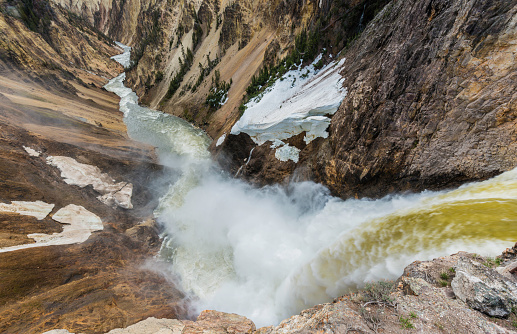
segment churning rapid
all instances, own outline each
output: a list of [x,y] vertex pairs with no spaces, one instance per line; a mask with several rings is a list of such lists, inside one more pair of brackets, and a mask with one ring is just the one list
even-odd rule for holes
[[389,196],[379,200],[357,199],[342,200],[331,196],[325,187],[311,182],[295,183],[286,188],[274,186],[257,189],[222,172],[212,163],[207,148],[211,140],[201,131],[176,117],[138,106],[138,96],[122,84],[126,75],[122,74],[104,86],[121,97],[120,106],[131,138],[156,146],[162,163],[171,170],[169,191],[162,197],[155,214],[166,231],[161,256],[172,264],[172,269],[180,278],[183,289],[194,296],[197,310],[212,309],[246,315],[259,326],[275,324],[287,317],[315,304],[327,301],[371,281],[396,278],[408,264],[415,260],[425,260],[463,250],[485,255],[494,255],[517,241],[517,169],[487,181],[468,184],[451,191]]

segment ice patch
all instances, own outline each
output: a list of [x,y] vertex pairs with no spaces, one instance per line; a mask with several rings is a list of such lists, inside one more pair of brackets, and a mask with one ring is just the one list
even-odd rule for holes
[[0,212],[7,213],[16,213],[21,215],[32,216],[40,220],[44,219],[47,215],[51,212],[55,205],[46,203],[41,201],[30,202],[26,201],[12,201],[11,204],[0,203]]
[[315,64],[321,59],[320,55],[312,64],[306,67],[288,71],[282,78],[278,80],[260,96],[251,100],[246,104],[247,108],[243,115],[233,127],[230,133],[237,135],[242,132],[247,133],[252,138],[254,142],[260,145],[267,141],[284,140],[303,132],[307,132],[304,139],[307,144],[318,137],[328,138],[326,130],[330,124],[330,120],[327,116],[335,113],[347,93],[347,89],[342,87],[343,79],[339,73],[343,66],[345,59],[332,62],[319,71],[315,69]]
[[298,163],[299,159],[300,148],[299,150],[298,148],[288,145],[284,145],[283,147],[277,148],[275,152],[275,156],[278,160],[286,162],[286,161],[291,160],[296,163]]
[[35,150],[29,147],[25,146],[23,146],[24,149],[30,156],[35,157],[39,157],[41,153],[41,152]]
[[224,141],[226,137],[226,133],[225,133],[217,140],[216,145],[216,147],[220,146]]
[[76,185],[82,188],[92,184],[94,190],[103,195],[97,197],[100,201],[110,206],[116,205],[126,209],[132,209],[131,199],[132,195],[133,187],[132,183],[122,182],[117,183],[107,174],[102,172],[98,167],[80,163],[73,158],[61,156],[48,156],[47,163],[60,169],[61,175],[67,184]]
[[277,139],[275,139],[270,147],[272,149],[278,148],[279,147],[284,145],[286,144],[282,141]]
[[123,44],[119,42],[115,41],[116,45],[123,49],[123,53],[118,55],[113,56],[110,58],[120,63],[124,68],[128,68],[131,64],[130,57],[130,53],[132,48]]
[[37,242],[30,244],[26,244],[2,248],[0,248],[0,252],[6,252],[30,248],[57,245],[63,245],[81,243],[88,239],[92,232],[96,231],[103,230],[103,225],[101,219],[96,215],[85,209],[84,207],[71,204],[57,211],[52,218],[56,221],[63,224],[63,231],[59,233],[55,233],[51,235],[39,233],[30,234],[26,235]]

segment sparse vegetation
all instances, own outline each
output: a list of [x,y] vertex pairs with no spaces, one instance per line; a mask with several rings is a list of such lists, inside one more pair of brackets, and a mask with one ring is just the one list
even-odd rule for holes
[[219,28],[222,22],[222,18],[220,14],[218,14],[216,18],[216,29],[220,29]]
[[439,282],[442,287],[447,287],[449,283],[446,281],[442,280]]
[[167,100],[171,98],[180,86],[183,79],[185,75],[191,67],[193,62],[194,56],[191,50],[188,47],[186,54],[182,48],[182,53],[183,59],[179,58],[180,65],[180,69],[173,78],[170,83],[166,94],[164,98]]
[[409,314],[410,318],[415,319],[417,318],[417,316],[415,312],[411,311]]
[[201,23],[199,21],[197,17],[196,16],[194,23],[194,29],[192,37],[193,45],[193,49],[195,50],[201,41],[203,36],[203,31],[201,27]]
[[162,71],[157,71],[155,77],[155,82],[161,82],[163,80],[164,74]]
[[449,274],[446,272],[442,272],[440,275],[440,277],[444,280],[448,280],[449,278]]
[[487,257],[483,263],[481,263],[487,267],[491,268],[495,266],[496,264],[495,259],[491,257]]
[[147,46],[150,45],[155,45],[159,40],[161,33],[160,20],[159,22],[160,16],[160,12],[157,10],[155,10],[150,13],[152,22],[151,28],[147,31],[143,32],[144,36],[138,47],[134,48],[131,54],[131,62],[130,69],[136,66],[142,57]]
[[413,329],[415,328],[413,324],[410,322],[410,318],[405,318],[402,316],[400,316],[399,319],[400,325],[401,323],[402,328],[407,329]]
[[379,328],[381,327],[382,319],[379,310],[377,310],[374,312],[367,310],[363,307],[362,307],[359,312],[361,316],[365,319],[367,326],[372,330],[377,333]]
[[200,69],[200,74],[196,82],[191,89],[192,93],[193,91],[194,93],[201,84],[206,76],[208,76],[215,66],[219,63],[219,59],[215,58],[214,60],[210,60],[209,55],[206,55],[207,61],[207,65],[206,69],[200,62],[198,65]]
[[50,24],[53,17],[53,12],[47,0],[35,2],[32,0],[21,0],[18,4],[17,8],[21,19],[28,28],[33,31],[40,33],[45,40],[50,43]]
[[366,285],[362,293],[362,298],[365,306],[368,304],[381,304],[394,307],[395,303],[394,299],[389,295],[394,285],[394,282],[388,281],[378,281],[380,282],[366,284]]
[[243,103],[241,103],[240,107],[239,105],[239,111],[241,117],[244,113],[246,109],[246,105]]
[[[272,85],[277,79],[281,77],[295,65],[300,65],[304,62],[312,61],[318,53],[320,40],[319,25],[308,33],[305,29],[300,34],[296,36],[294,49],[283,59],[276,66],[265,66],[259,71],[258,75],[253,76],[250,84],[246,90],[247,94],[243,102],[244,103],[264,92],[266,88]],[[323,60],[320,60],[316,65],[321,69],[324,65]]]
[[229,83],[220,80],[220,71],[216,70],[212,79],[212,85],[209,94],[206,99],[205,104],[209,106],[211,110],[216,110],[220,108],[225,101],[232,83],[231,78]]

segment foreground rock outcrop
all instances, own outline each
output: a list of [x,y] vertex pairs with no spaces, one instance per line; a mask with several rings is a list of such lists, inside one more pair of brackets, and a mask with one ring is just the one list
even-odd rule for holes
[[515,279],[512,280],[501,275],[497,272],[489,269],[481,264],[462,258],[458,262],[455,268],[455,276],[451,283],[454,292],[457,297],[471,307],[490,316],[504,318],[509,316],[517,303],[517,284]]

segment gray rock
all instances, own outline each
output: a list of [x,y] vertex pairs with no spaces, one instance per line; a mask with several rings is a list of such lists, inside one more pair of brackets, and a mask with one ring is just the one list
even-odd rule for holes
[[490,316],[502,318],[507,317],[511,312],[513,306],[517,304],[517,284],[492,269],[463,257],[459,259],[456,268],[456,275],[451,284],[454,292],[457,297],[471,307],[484,313]]

